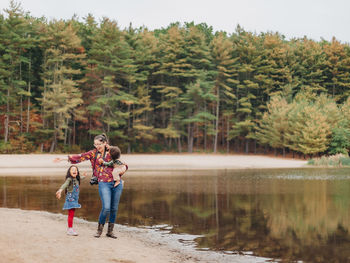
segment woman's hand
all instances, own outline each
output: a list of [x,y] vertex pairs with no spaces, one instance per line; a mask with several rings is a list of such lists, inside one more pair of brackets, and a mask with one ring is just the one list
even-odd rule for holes
[[53,160],[54,163],[57,163],[63,161],[69,161],[69,159],[70,159],[72,155],[70,155],[69,154],[68,159],[66,159],[58,157]]
[[62,189],[59,189],[56,193],[56,197],[57,199],[61,199],[61,197]]
[[117,173],[119,176],[123,175],[126,171],[126,166],[124,165],[116,165],[113,172]]
[[62,159],[64,158],[60,158],[58,157],[53,160],[54,163],[58,163],[64,160]]
[[118,170],[119,171],[119,175],[121,176],[125,173],[127,169],[126,170],[126,165],[121,165]]

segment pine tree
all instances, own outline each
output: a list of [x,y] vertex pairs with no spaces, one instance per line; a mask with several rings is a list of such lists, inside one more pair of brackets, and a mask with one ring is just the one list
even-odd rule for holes
[[195,83],[188,84],[186,87],[186,93],[182,94],[180,101],[184,106],[184,116],[183,122],[187,127],[187,132],[188,152],[193,153],[193,148],[194,138],[196,137],[198,143],[199,140],[199,134],[194,134],[195,130],[199,131],[200,127],[204,128],[203,133],[204,133],[203,137],[206,136],[207,128],[206,128],[215,118],[215,116],[209,112],[209,110],[206,105],[216,100],[216,98],[213,93],[213,82],[208,80],[208,75],[203,71]]
[[[215,113],[216,117],[215,122],[215,136],[213,146],[213,151],[216,152],[217,150],[219,127],[220,115],[222,115],[223,109],[227,109],[230,108],[233,112],[235,103],[237,98],[235,92],[237,89],[238,82],[237,78],[238,74],[237,65],[237,58],[233,58],[233,45],[231,41],[226,37],[224,33],[220,33],[212,39],[211,47],[211,51],[213,59],[213,62],[216,73],[214,85],[214,93],[216,96],[216,104]],[[227,141],[230,139],[227,133]],[[226,120],[229,122],[229,119]]]
[[131,105],[135,104],[137,100],[131,91],[132,86],[135,81],[134,71],[136,70],[131,57],[131,49],[125,39],[125,33],[119,29],[116,22],[105,18],[91,36],[91,47],[88,53],[88,68],[86,81],[94,98],[88,107],[90,114],[90,131],[92,135],[102,131],[107,132],[110,137],[122,139],[129,145],[128,136],[130,129]]
[[254,104],[256,104],[258,91],[259,91],[259,85],[254,78],[258,67],[261,62],[261,51],[259,48],[259,38],[255,35],[245,31],[239,27],[237,27],[236,32],[231,38],[234,44],[234,57],[238,57],[237,61],[240,66],[238,72],[238,77],[239,83],[237,86],[235,93],[236,99],[234,123],[230,132],[230,138],[236,138],[236,146],[241,138],[245,141],[245,152],[248,153],[250,139],[254,138],[254,125],[255,127],[254,118],[255,120]]
[[77,83],[75,79],[76,75],[80,74],[80,70],[74,68],[74,64],[79,62],[85,55],[80,53],[81,42],[71,24],[63,21],[54,21],[49,24],[45,33],[40,40],[45,49],[43,69],[44,88],[43,92],[43,96],[41,100],[44,118],[48,121],[48,125],[52,130],[52,140],[50,152],[55,151],[59,139],[66,143],[67,139],[67,130],[73,115],[77,114],[75,111],[78,105],[82,103],[81,92],[77,87]]
[[134,95],[137,99],[137,103],[133,104],[132,115],[132,128],[134,135],[134,141],[140,146],[145,146],[156,139],[156,131],[154,128],[152,121],[153,103],[151,97],[151,93],[152,75],[155,69],[158,64],[156,54],[158,51],[158,41],[152,32],[150,32],[146,29],[140,29],[140,31],[136,32],[129,30],[129,35],[131,32],[133,37],[128,42],[133,48],[133,54],[132,58],[137,69],[135,75],[136,83],[135,81]]
[[345,49],[345,45],[343,45],[338,41],[334,37],[331,43],[323,43],[323,50],[326,55],[326,59],[324,73],[326,77],[325,81],[326,89],[328,90],[328,94],[332,95],[336,100],[337,102],[341,102],[345,101],[350,94],[350,60]]
[[156,124],[154,125],[158,133],[164,136],[165,144],[168,148],[170,147],[171,139],[177,139],[178,151],[182,152],[181,141],[181,133],[179,132],[181,128],[180,107],[178,99],[180,94],[184,92],[184,86],[188,83],[188,79],[193,75],[188,75],[187,72],[190,66],[186,61],[186,52],[184,48],[185,42],[184,37],[185,33],[184,29],[175,24],[159,35],[159,54],[158,54],[160,65],[155,67],[155,71],[152,75],[156,77],[156,84],[152,85],[153,93],[152,99],[153,98],[156,117],[154,120]]
[[5,101],[4,136],[4,142],[7,143],[10,138],[10,128],[16,133],[22,133],[23,129],[23,96],[28,96],[24,89],[26,83],[23,79],[23,73],[22,66],[24,61],[26,63],[25,50],[29,48],[31,44],[31,41],[27,34],[29,23],[25,16],[20,4],[10,1],[10,8],[5,10],[8,16],[7,20],[1,19],[1,30],[0,51],[2,54],[2,58],[0,63],[1,71],[1,91],[5,96]]
[[297,79],[298,83],[299,89],[304,91],[319,94],[322,92],[326,92],[327,90],[324,83],[325,77],[323,71],[325,67],[326,59],[325,53],[320,45],[314,41],[306,38],[302,38],[304,39],[294,40],[289,44],[294,47],[292,48],[296,61],[295,66],[292,68],[293,72],[293,77]]

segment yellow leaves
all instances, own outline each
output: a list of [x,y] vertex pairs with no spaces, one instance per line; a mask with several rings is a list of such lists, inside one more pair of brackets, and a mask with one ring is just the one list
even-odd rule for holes
[[286,147],[305,154],[313,154],[326,151],[330,143],[331,129],[339,122],[340,110],[337,106],[334,101],[323,95],[316,97],[315,94],[298,94],[295,98],[293,102],[289,104],[285,99],[279,96],[272,97],[267,106],[269,111],[264,113],[257,129],[257,138],[264,143],[268,143],[273,147]]
[[121,104],[122,103],[126,105],[132,105],[136,102],[133,100],[121,100]]
[[161,134],[166,138],[178,138],[180,136],[179,131],[176,130],[172,125],[168,125],[168,127],[166,128],[158,128],[154,129],[154,132],[160,134]]

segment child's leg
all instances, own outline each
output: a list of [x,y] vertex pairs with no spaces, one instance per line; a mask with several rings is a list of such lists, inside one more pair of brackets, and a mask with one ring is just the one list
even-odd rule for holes
[[68,212],[68,228],[72,228],[73,226],[73,222],[75,210],[75,208],[71,208],[73,209],[69,209]]
[[119,186],[120,181],[120,177],[119,174],[113,174],[113,179],[115,183],[114,186],[115,188],[118,184]]

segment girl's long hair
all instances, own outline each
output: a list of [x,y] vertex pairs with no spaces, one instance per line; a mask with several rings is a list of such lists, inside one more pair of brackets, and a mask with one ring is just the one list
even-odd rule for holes
[[[72,178],[73,180],[73,177],[72,177],[70,172],[72,167],[76,167],[77,171],[77,174],[76,179],[78,180],[79,186],[80,184],[80,175],[78,167],[76,165],[72,165],[68,168],[67,173],[65,179],[66,181],[68,178]],[[67,187],[65,190],[65,193],[67,193]]]

